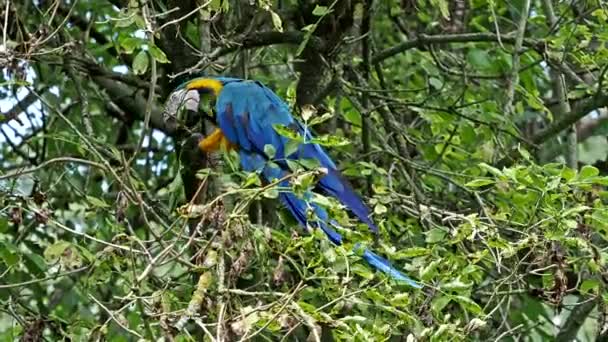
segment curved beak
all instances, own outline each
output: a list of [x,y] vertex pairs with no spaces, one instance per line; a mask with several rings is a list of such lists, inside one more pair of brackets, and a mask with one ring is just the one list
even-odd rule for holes
[[180,89],[171,93],[165,104],[162,115],[164,121],[168,128],[176,129],[179,121],[178,115],[181,108],[185,108],[189,112],[197,114],[200,101],[200,96],[197,91],[193,90]]

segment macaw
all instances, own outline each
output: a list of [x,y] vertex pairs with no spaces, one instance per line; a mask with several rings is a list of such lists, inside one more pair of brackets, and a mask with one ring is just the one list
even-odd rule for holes
[[[266,182],[284,179],[291,173],[285,160],[315,159],[326,172],[319,180],[316,188],[337,199],[346,207],[374,233],[378,233],[378,228],[369,216],[369,209],[341,174],[330,157],[320,145],[308,142],[313,138],[311,132],[291,115],[288,105],[276,94],[260,82],[227,77],[198,77],[182,83],[176,90],[188,92],[195,90],[202,94],[209,94],[215,98],[215,111],[214,120],[217,128],[205,138],[200,139],[198,146],[203,153],[210,153],[222,148],[233,149],[238,151],[242,168],[247,171],[258,171]],[[279,199],[301,226],[306,228],[310,226],[320,228],[334,245],[341,245],[344,239],[332,226],[339,227],[336,221],[331,220],[326,210],[320,206],[310,201],[311,194],[307,193],[301,197],[292,192],[284,191],[279,193]],[[371,266],[387,274],[393,279],[420,289],[419,284],[397,270],[388,261],[364,247],[361,255]],[[273,125],[282,125],[296,131],[304,140],[291,155],[285,155],[285,147],[290,139],[276,132]],[[265,152],[265,147],[268,143],[274,147],[275,153],[271,163]],[[277,185],[289,188],[289,180],[283,180]],[[316,216],[317,220],[311,220],[307,214],[310,209]]]

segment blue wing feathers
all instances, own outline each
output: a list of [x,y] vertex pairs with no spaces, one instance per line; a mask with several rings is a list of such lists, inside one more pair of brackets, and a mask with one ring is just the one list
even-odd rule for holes
[[[284,156],[284,147],[289,139],[274,132],[273,124],[278,124],[297,127],[299,132],[308,141],[312,138],[311,134],[298,122],[293,119],[286,104],[272,91],[258,82],[246,81],[237,82],[232,81],[225,85],[218,99],[218,114],[229,105],[232,109],[232,115],[237,118],[230,117],[226,120],[219,120],[220,127],[225,133],[228,139],[242,148],[259,153],[263,153],[265,144],[273,145],[276,151],[275,158],[280,159],[314,159],[319,161],[321,166],[328,169],[328,175],[321,178],[319,187],[328,194],[336,198],[375,233],[379,230],[369,216],[369,211],[365,204],[348,183],[339,173],[335,164],[321,146],[317,144],[302,144],[293,156]],[[287,163],[278,163],[286,169]]]
[[[237,144],[239,143],[239,141],[236,129],[236,123],[234,119],[234,108],[231,102],[225,103],[219,103],[219,101],[217,105],[218,119],[218,123],[224,135],[231,142]],[[221,113],[221,115],[218,114]]]
[[367,224],[374,233],[378,233],[378,229],[369,216],[369,211],[367,207],[358,196],[347,181],[343,179],[336,169],[329,169],[327,175],[320,179],[318,186],[324,191],[334,197],[339,198],[342,203],[346,206],[363,222]]
[[[284,155],[284,148],[290,139],[280,135],[274,130],[273,125],[278,124],[296,128],[306,141],[313,139],[309,131],[293,118],[286,103],[262,83],[222,77],[217,79],[225,84],[216,101],[218,125],[228,140],[239,146],[239,153],[242,167],[247,171],[261,171],[263,178],[268,182],[284,177],[290,173],[286,162],[280,159],[314,159],[319,161],[320,165],[328,170],[327,174],[321,178],[317,186],[326,193],[336,198],[374,232],[379,231],[369,216],[369,209],[346,180],[342,177],[336,166],[324,149],[319,144],[305,143],[301,144],[297,151],[288,157]],[[307,227],[311,225],[322,230],[333,244],[341,245],[343,241],[342,236],[327,223],[331,221],[326,210],[310,201],[310,193],[307,194],[308,198],[300,198],[294,193],[285,191],[279,194],[279,199],[301,226]],[[404,282],[414,287],[421,286],[390,265],[389,261],[381,257],[366,248],[362,256],[369,265],[387,274],[393,279]],[[263,149],[267,143],[275,147],[275,163],[269,165]],[[306,215],[309,210],[313,211],[317,219],[311,222]],[[289,187],[289,181],[284,181],[278,186]]]

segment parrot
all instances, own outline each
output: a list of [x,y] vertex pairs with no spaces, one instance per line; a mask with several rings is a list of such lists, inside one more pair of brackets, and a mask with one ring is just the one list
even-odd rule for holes
[[[278,186],[289,189],[289,175],[293,173],[288,166],[287,160],[297,161],[304,159],[316,160],[323,172],[314,189],[335,198],[374,233],[378,234],[378,228],[370,217],[370,210],[348,182],[341,174],[336,165],[321,145],[310,142],[313,138],[312,132],[293,117],[287,104],[275,93],[261,82],[230,77],[204,76],[186,80],[173,91],[187,92],[196,91],[201,95],[211,96],[215,102],[212,116],[208,114],[217,128],[205,137],[199,139],[198,147],[202,153],[210,153],[220,150],[236,150],[239,156],[242,169],[249,172],[258,172],[263,180],[268,183],[279,180]],[[312,227],[322,230],[331,242],[336,245],[342,245],[345,241],[335,228],[340,228],[339,224],[330,218],[328,212],[321,206],[311,201],[312,193],[309,191],[299,196],[290,191],[279,191],[279,199],[299,224],[305,228]],[[386,274],[392,279],[420,289],[421,285],[393,267],[389,261],[359,244],[355,244],[354,250],[372,267]],[[296,133],[304,140],[294,151],[285,150],[290,138],[280,134],[274,129],[277,125],[285,127]],[[265,151],[266,145],[271,145],[274,149],[274,157],[270,159]],[[309,211],[314,213],[316,219],[310,219]]]

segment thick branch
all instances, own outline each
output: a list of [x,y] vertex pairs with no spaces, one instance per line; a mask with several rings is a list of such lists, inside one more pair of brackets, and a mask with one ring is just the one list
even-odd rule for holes
[[[406,41],[378,53],[372,58],[372,64],[376,64],[381,62],[386,59],[411,49],[418,48],[431,44],[478,42],[501,42],[504,44],[515,44],[516,40],[516,36],[514,34],[510,34],[498,36],[496,34],[487,32],[489,33],[467,33],[459,34],[437,35],[428,36],[430,35],[421,34],[415,39]],[[535,50],[542,51],[544,47],[542,42],[532,39],[527,38],[523,40],[523,46],[529,47]]]
[[578,332],[580,328],[583,324],[596,305],[599,300],[595,299],[594,300],[590,300],[575,306],[570,315],[568,319],[561,328],[559,332],[555,338],[555,341],[559,342],[564,341],[571,341],[575,340]]
[[[37,100],[37,96],[33,93],[30,92],[28,95],[21,100],[12,108],[5,113],[0,114],[0,124],[10,121],[16,118],[19,114],[23,112]],[[39,91],[40,94],[42,94],[46,91],[46,87]]]
[[598,94],[598,95],[576,102],[570,112],[566,113],[551,125],[540,131],[532,137],[531,141],[535,144],[540,144],[555,136],[579,120],[592,111],[602,107],[608,106],[608,94]]
[[[106,91],[112,101],[118,105],[123,111],[136,117],[140,120],[144,120],[144,114],[146,111],[147,101],[143,90],[136,90],[122,83],[103,76],[94,76],[92,79],[102,88]],[[174,134],[174,129],[165,125],[162,115],[162,109],[155,106],[151,108],[150,121],[151,127],[158,129],[169,135]]]
[[[272,31],[270,32],[254,32],[238,39],[237,40],[238,42],[220,49],[217,53],[213,54],[216,57],[222,56],[242,48],[246,49],[279,44],[291,44],[296,45],[302,43],[306,37],[305,33],[298,31],[292,31],[282,32]],[[326,44],[321,38],[314,36],[310,36],[307,46],[308,47],[318,51],[326,50]]]
[[[209,54],[205,58],[195,65],[187,69],[170,76],[170,78],[174,78],[193,73],[210,62],[240,49],[248,49],[273,45],[282,44],[290,44],[297,45],[303,42],[306,37],[304,33],[297,31],[279,32],[273,31],[271,32],[255,32],[235,38],[230,42],[226,43],[224,47],[218,48]],[[326,49],[327,45],[323,39],[315,36],[310,36],[306,47],[318,51],[322,51]]]
[[590,137],[593,136],[596,130],[597,129],[602,126],[608,122],[608,111],[604,110],[596,117],[592,118],[586,118],[580,122],[577,126],[577,140],[580,142],[584,141]]

